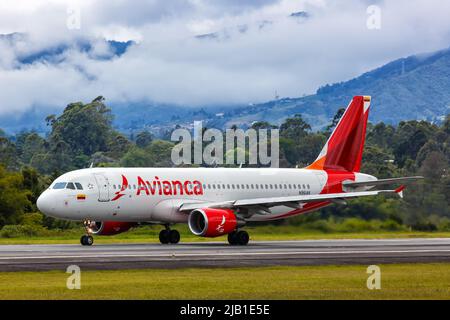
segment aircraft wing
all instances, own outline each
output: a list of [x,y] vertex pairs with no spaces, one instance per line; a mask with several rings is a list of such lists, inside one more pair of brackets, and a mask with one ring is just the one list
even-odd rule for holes
[[269,208],[275,206],[282,206],[282,205],[295,208],[300,208],[303,203],[323,201],[337,201],[366,196],[375,196],[381,194],[398,194],[401,198],[404,185],[399,188],[394,190],[383,190],[367,191],[353,192],[337,193],[323,194],[305,195],[281,197],[259,198],[236,200],[220,202],[183,203],[179,208],[180,211],[184,212],[207,207],[212,208],[225,208],[230,209],[242,207],[254,207]]

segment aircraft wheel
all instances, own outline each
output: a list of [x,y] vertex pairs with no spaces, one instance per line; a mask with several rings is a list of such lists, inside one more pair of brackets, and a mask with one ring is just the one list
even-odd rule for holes
[[168,244],[170,241],[170,230],[168,230],[164,229],[163,231],[162,229],[159,235],[159,239],[162,245],[163,244]]
[[169,233],[169,242],[173,244],[177,244],[180,240],[180,235],[178,231],[176,230],[170,230]]
[[236,236],[237,244],[242,245],[247,245],[249,241],[249,236],[248,232],[244,231],[245,230],[241,230],[237,232]]
[[230,245],[235,245],[239,244],[237,242],[237,233],[238,232],[234,231],[228,234],[228,241]]
[[80,243],[84,246],[91,246],[93,244],[94,240],[92,236],[88,235],[83,235],[80,239]]

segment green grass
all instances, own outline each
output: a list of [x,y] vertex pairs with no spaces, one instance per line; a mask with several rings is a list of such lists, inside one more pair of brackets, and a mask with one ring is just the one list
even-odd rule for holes
[[0,273],[0,299],[210,299],[450,299],[450,264],[399,264],[395,265],[381,265],[381,290],[369,290],[366,286],[367,277],[366,266],[324,266],[237,268],[219,268],[215,269],[205,268],[165,270],[158,269],[105,271],[81,271],[81,290],[70,290],[65,287],[68,275],[62,271],[40,272],[18,272]]
[[[244,228],[250,233],[251,240],[297,240],[320,239],[370,239],[403,238],[444,237],[450,237],[450,232],[431,232],[409,231],[372,231],[350,232],[323,232],[315,230],[305,230],[298,226],[286,225],[278,226],[266,226],[248,227]],[[0,244],[54,244],[59,243],[63,244],[78,243],[80,237],[84,232],[83,228],[63,231],[51,231],[51,235],[43,236],[4,238],[0,238]],[[159,231],[163,228],[160,226],[145,226],[114,236],[95,236],[95,243],[144,243],[159,242],[158,237]],[[195,236],[189,231],[187,226],[179,224],[173,227],[180,231],[182,242],[227,241],[225,236],[216,238],[204,238]]]

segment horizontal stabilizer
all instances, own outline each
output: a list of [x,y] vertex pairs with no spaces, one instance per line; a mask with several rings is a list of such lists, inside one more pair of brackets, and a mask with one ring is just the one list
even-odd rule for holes
[[390,184],[405,184],[415,182],[415,181],[423,179],[423,177],[421,176],[413,176],[411,177],[404,177],[396,178],[382,179],[370,181],[360,182],[343,182],[343,186],[347,188],[355,188],[369,186],[374,186]]

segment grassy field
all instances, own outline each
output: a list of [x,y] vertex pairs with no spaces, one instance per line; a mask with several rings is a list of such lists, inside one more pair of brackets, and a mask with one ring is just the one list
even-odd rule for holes
[[[435,237],[450,237],[450,232],[431,232],[409,231],[368,231],[336,232],[328,233],[315,230],[303,230],[296,226],[282,226],[268,226],[248,227],[244,228],[250,233],[251,240],[296,240],[319,239],[373,239],[396,238],[412,238]],[[48,236],[0,238],[0,244],[53,244],[60,243],[64,244],[77,243],[84,230],[81,228],[55,232]],[[95,236],[95,243],[134,243],[159,242],[158,237],[159,231],[163,228],[160,226],[145,226],[114,236]],[[227,241],[226,237],[210,238],[205,238],[194,236],[188,229],[187,225],[177,225],[175,228],[181,232],[181,242],[223,241]]]
[[0,299],[450,299],[450,264],[399,264],[395,265],[381,265],[381,290],[369,290],[366,285],[367,277],[366,266],[265,267],[257,268],[249,268],[209,269],[205,268],[166,270],[157,269],[108,271],[81,271],[81,290],[70,290],[65,287],[68,275],[62,271],[40,272],[22,272],[0,273]]

